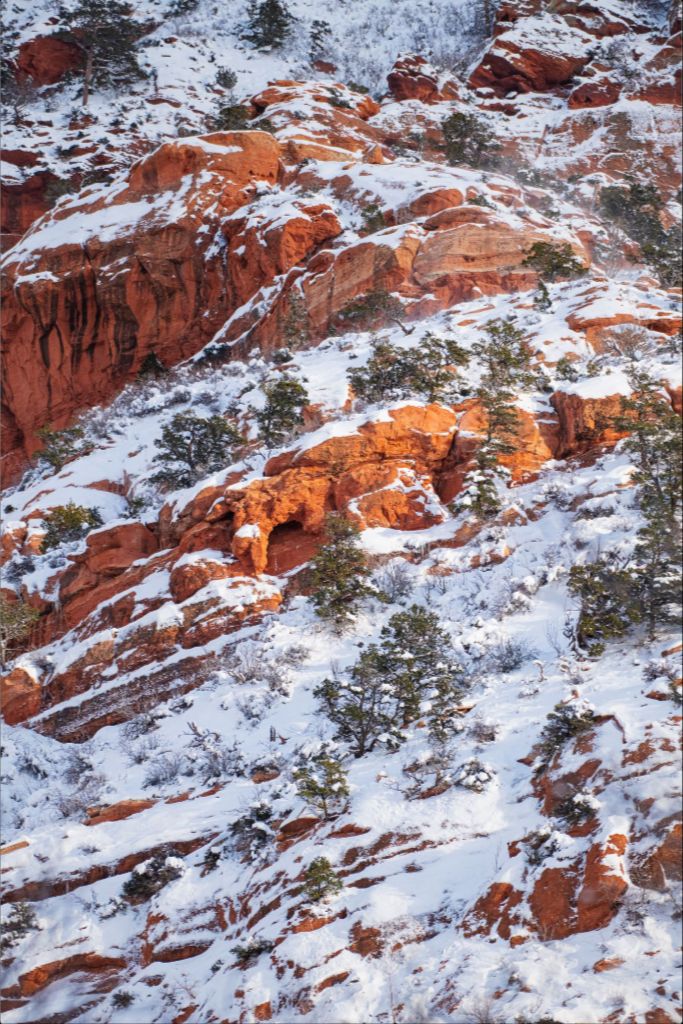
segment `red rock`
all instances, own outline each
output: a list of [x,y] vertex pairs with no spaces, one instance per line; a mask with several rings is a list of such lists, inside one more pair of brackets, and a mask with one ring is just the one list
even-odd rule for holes
[[623,958],[619,957],[614,957],[610,958],[605,958],[598,961],[593,965],[593,971],[596,973],[601,973],[613,970],[621,966],[625,962]]
[[104,823],[122,820],[139,813],[154,806],[156,801],[152,799],[130,799],[120,801],[114,804],[102,807],[88,808],[88,818],[83,822],[87,826],[94,826]]
[[331,832],[329,837],[341,838],[345,838],[349,836],[356,836],[366,834],[372,830],[370,828],[358,826],[353,823],[348,823],[340,828]]
[[568,105],[570,109],[581,109],[608,106],[616,102],[620,96],[621,88],[618,82],[608,78],[596,78],[577,87],[569,96]]
[[305,816],[287,822],[280,827],[280,834],[287,838],[298,837],[306,834],[316,827],[320,822],[319,818]]
[[332,986],[343,983],[350,975],[350,971],[344,971],[328,977],[316,985],[316,992],[321,992]]
[[408,100],[418,100],[426,103],[435,102],[442,98],[439,93],[437,73],[422,56],[415,55],[407,55],[397,60],[387,78],[389,90],[394,99],[399,101]]
[[510,939],[511,929],[518,920],[518,913],[515,909],[522,902],[523,894],[508,882],[495,882],[489,888],[485,894],[479,898],[463,920],[463,930],[467,936],[482,935],[489,934],[496,925],[498,934],[505,939]]
[[556,391],[549,399],[558,416],[560,427],[560,441],[557,453],[558,458],[587,451],[600,445],[616,443],[627,432],[614,430],[613,424],[614,418],[622,413],[621,396],[617,394],[596,398],[584,398],[579,395]]
[[630,868],[630,873],[633,880],[640,887],[662,892],[667,890],[669,881],[680,881],[683,876],[683,827],[680,822],[676,822],[660,843],[648,855],[635,858]]
[[308,916],[292,927],[291,932],[294,934],[307,933],[318,930],[336,919],[336,915],[330,916]]
[[24,669],[16,667],[8,674],[0,678],[0,691],[3,719],[9,725],[15,725],[38,713],[41,708],[41,687],[37,678]]
[[126,967],[126,962],[123,958],[102,956],[91,952],[74,954],[64,959],[47,963],[33,969],[21,975],[18,982],[20,991],[23,996],[30,996],[40,991],[53,981],[77,972],[99,973],[107,971],[116,971]]
[[26,848],[29,846],[29,842],[26,840],[21,840],[16,842],[0,848],[0,856],[8,854],[20,849]]
[[[618,834],[611,835],[604,847],[598,844],[592,847],[587,854],[583,883],[577,899],[577,931],[582,932],[604,927],[612,920],[619,908],[620,901],[629,885],[620,859],[625,853],[628,841],[625,836]],[[611,864],[614,859],[617,863]]]
[[[380,464],[399,456],[409,456],[411,469],[418,473],[433,471],[447,456],[456,416],[443,406],[404,406],[391,412],[389,421],[364,424],[353,434],[333,438],[299,453],[295,450],[270,460],[266,466],[264,479],[255,481],[243,490],[235,487],[225,493],[232,511],[234,531],[232,550],[247,572],[262,573],[268,564],[269,541],[276,528],[283,524],[298,524],[305,534],[319,537],[323,534],[325,514],[332,509],[344,507],[367,486],[373,486],[372,479]],[[401,522],[418,524],[427,520],[422,506],[416,507],[408,494],[393,503],[390,498],[364,499],[371,520],[396,526]]]
[[497,96],[504,96],[511,92],[545,91],[569,82],[590,60],[583,33],[575,32],[565,51],[562,44],[567,36],[567,28],[560,18],[556,19],[556,31],[554,35],[547,25],[540,26],[532,17],[519,19],[513,30],[505,31],[493,40],[483,58],[470,77],[469,84],[473,88],[491,87]]
[[197,1009],[196,1004],[191,1004],[183,1009],[183,1010],[172,1019],[172,1024],[185,1024]]
[[[123,222],[118,232],[102,241],[97,237],[97,214],[103,203],[99,191],[89,203],[80,195],[76,212],[68,202],[36,224],[8,261],[5,274],[4,333],[12,342],[4,347],[3,384],[5,452],[20,441],[29,453],[37,447],[36,429],[48,421],[60,428],[83,406],[104,401],[136,373],[145,357],[152,352],[167,366],[194,352],[210,339],[229,314],[250,296],[241,292],[222,256],[206,257],[204,250],[210,243],[207,217],[217,223],[245,200],[244,188],[254,180],[275,183],[279,172],[279,144],[265,132],[218,133],[201,140],[167,143],[131,168],[127,187],[116,195],[109,214],[122,205]],[[73,213],[80,219],[92,217],[93,233],[86,242],[69,241],[68,219]],[[53,222],[63,224],[65,244],[41,249],[41,230]],[[279,259],[301,254],[301,225],[295,250],[283,247]],[[195,181],[182,204],[183,214],[178,214],[177,191]],[[110,276],[109,266],[127,263],[128,273]],[[158,208],[175,204],[174,216],[165,220]],[[78,340],[69,359],[60,355],[73,341]],[[133,222],[129,210],[139,205],[141,213]],[[157,202],[148,208],[143,196],[154,195]],[[255,273],[249,295],[261,284]],[[31,276],[21,278],[27,263],[31,266]],[[315,227],[309,244],[320,236]]]
[[17,58],[17,70],[19,75],[29,78],[38,86],[52,85],[62,80],[67,73],[76,71],[83,64],[83,53],[77,45],[54,35],[36,37],[21,44]]
[[267,1021],[272,1019],[272,1009],[270,1001],[266,1001],[254,1007],[253,1013],[256,1020],[261,1021]]
[[351,929],[350,935],[351,941],[349,945],[349,950],[365,958],[370,957],[375,958],[381,955],[384,946],[381,929],[372,927],[364,927],[358,920]]
[[173,567],[171,574],[169,587],[172,598],[177,603],[182,603],[213,580],[219,580],[234,577],[240,574],[240,567],[230,562],[224,563],[213,561],[206,560],[187,562]]
[[564,938],[576,932],[576,917],[574,907],[575,894],[578,875],[576,867],[570,869],[556,868],[545,868],[536,882],[529,898],[529,904],[532,915],[532,925],[543,941]]
[[41,171],[26,178],[20,182],[4,182],[0,199],[0,229],[4,237],[4,246],[6,250],[16,243],[32,225],[38,219],[50,209],[52,201],[48,193],[49,186],[58,179],[50,172]]

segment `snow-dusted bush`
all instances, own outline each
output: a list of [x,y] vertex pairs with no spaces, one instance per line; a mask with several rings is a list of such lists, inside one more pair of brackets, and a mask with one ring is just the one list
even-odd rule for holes
[[449,743],[436,743],[432,750],[427,750],[418,758],[402,766],[402,772],[411,781],[409,785],[401,790],[408,799],[424,796],[426,790],[439,790],[447,788],[452,784],[454,751]]
[[231,948],[231,952],[236,956],[238,966],[245,967],[264,953],[268,953],[272,951],[275,944],[271,941],[263,938],[249,937],[248,941],[244,944],[239,944]]
[[570,825],[576,825],[594,817],[601,806],[599,801],[590,794],[582,793],[577,793],[558,804],[555,809],[555,815]]
[[114,993],[112,997],[112,1003],[115,1008],[120,1009],[124,1009],[131,1005],[135,1001],[135,996],[130,992],[126,990],[121,990]]
[[79,540],[91,530],[104,524],[99,509],[93,509],[78,505],[71,501],[67,505],[55,507],[45,515],[44,520],[46,528],[42,543],[42,551],[46,552],[63,544]]
[[32,628],[38,618],[38,612],[20,598],[12,601],[0,594],[0,666],[4,667],[15,648],[29,636]]
[[0,938],[0,954],[5,955],[24,937],[30,932],[39,928],[38,921],[33,907],[29,904],[23,902],[9,905],[7,911],[2,920],[2,934]]
[[508,674],[513,672],[519,668],[528,660],[534,657],[536,653],[533,647],[526,641],[507,636],[496,642],[487,649],[485,660],[487,670],[493,673]]
[[479,743],[488,743],[495,742],[498,734],[498,727],[495,723],[479,718],[473,721],[470,726],[468,731],[470,736]]
[[281,662],[290,667],[295,668],[300,666],[308,659],[310,652],[308,648],[303,644],[294,644],[287,647],[283,652],[280,658]]
[[82,817],[89,808],[98,804],[101,796],[105,781],[105,775],[87,769],[74,783],[74,789],[67,791],[58,790],[55,802],[57,809],[64,818]]
[[162,787],[176,780],[181,773],[185,763],[184,758],[178,753],[172,751],[160,754],[148,761],[147,768],[143,781],[143,788],[155,788]]
[[455,780],[457,785],[475,792],[481,792],[495,779],[495,774],[491,768],[476,758],[472,758],[461,765],[456,775]]
[[407,563],[402,559],[398,559],[385,566],[375,574],[374,580],[378,590],[390,603],[401,602],[410,596],[414,588],[413,580]]
[[562,748],[567,741],[593,728],[595,717],[593,708],[585,702],[567,704],[557,704],[549,714],[541,736],[541,748],[544,754],[549,758]]
[[230,824],[229,831],[233,839],[234,848],[239,852],[253,857],[272,839],[272,831],[267,823],[273,818],[273,810],[269,803],[262,799],[253,804],[241,815]]
[[557,835],[550,826],[545,825],[529,834],[524,841],[524,845],[526,849],[526,857],[529,864],[535,866],[541,863],[546,859],[554,854],[558,850],[559,846]]
[[124,884],[121,895],[126,902],[132,905],[137,905],[147,901],[170,882],[180,877],[184,872],[185,866],[182,860],[175,856],[165,856],[158,855],[136,866]]
[[224,742],[218,733],[208,729],[203,729],[191,721],[189,728],[192,737],[188,750],[188,760],[202,778],[205,783],[223,778],[231,778],[244,776],[246,769],[246,763],[239,743],[236,739],[229,745]]
[[[260,685],[266,687],[269,692],[275,694],[286,695],[289,691],[291,680],[289,674],[283,666],[283,662],[288,663],[288,659],[277,659],[269,657],[262,646],[248,641],[240,646],[230,663],[229,670],[230,674],[236,683],[240,685]],[[300,651],[291,656],[297,659],[302,655]]]

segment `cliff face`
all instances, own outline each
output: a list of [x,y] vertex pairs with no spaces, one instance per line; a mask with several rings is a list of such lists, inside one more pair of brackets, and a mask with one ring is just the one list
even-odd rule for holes
[[[607,188],[654,184],[661,230],[675,229],[679,27],[650,5],[501,3],[462,73],[439,69],[418,53],[399,53],[380,96],[341,82],[325,60],[303,81],[296,48],[268,56],[234,46],[247,118],[244,131],[210,131],[205,112],[227,97],[188,63],[166,80],[163,61],[184,52],[189,22],[141,5],[157,80],[131,88],[128,107],[159,112],[133,128],[105,96],[87,113],[39,126],[39,103],[66,104],[75,61],[47,0],[35,16],[22,8],[15,57],[19,81],[52,91],[31,97],[11,129],[3,313],[3,605],[33,610],[31,629],[12,639],[3,679],[3,873],[9,940],[3,950],[2,1009],[8,1020],[202,1022],[547,1020],[668,1024],[678,1021],[675,887],[681,878],[678,766],[680,647],[674,626],[660,624],[653,639],[638,623],[591,658],[579,642],[571,569],[605,556],[615,568],[630,565],[643,518],[631,434],[638,372],[645,370],[663,404],[680,414],[680,294],[600,198]],[[403,724],[400,744],[383,735],[363,757],[335,730],[314,691],[326,677],[347,688],[351,667],[412,604],[431,614],[444,630],[462,675],[448,744],[436,743],[430,728],[433,694]],[[482,346],[494,322],[508,322],[522,337],[530,373],[512,389],[510,426],[498,458],[498,511],[479,517],[466,504],[491,439]],[[326,540],[330,512],[355,523],[375,589],[340,636],[314,613],[310,561]],[[186,487],[158,483],[164,435],[181,414],[227,420],[242,437]],[[456,112],[480,119],[499,148],[495,168],[446,156],[442,122]],[[298,773],[322,749],[341,760],[350,792],[329,811],[302,791]],[[266,444],[259,426],[269,388],[290,378],[306,387],[299,421]],[[44,543],[53,513],[73,502],[102,520],[76,539]],[[343,882],[339,894],[316,903],[306,893],[307,868],[323,855]],[[358,382],[383,345],[413,364],[411,384],[396,384],[396,361],[384,364],[367,395]],[[77,428],[57,469],[39,458],[44,428]],[[586,715],[587,724],[547,747],[557,706]],[[436,344],[458,346],[464,366],[442,359],[437,390],[425,383]],[[196,47],[213,55],[212,6],[199,0]],[[47,137],[61,132],[74,150],[49,160]],[[530,258],[539,248],[566,260],[555,272]],[[74,194],[45,198],[52,180],[69,181]],[[338,42],[349,15],[341,12],[329,30]],[[82,180],[95,167],[108,167],[105,181]],[[302,24],[316,13],[300,0]]]

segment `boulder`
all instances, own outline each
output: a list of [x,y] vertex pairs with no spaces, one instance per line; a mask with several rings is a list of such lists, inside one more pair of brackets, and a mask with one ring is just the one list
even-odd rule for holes
[[[543,18],[525,17],[517,19],[513,27],[496,36],[478,65],[470,76],[469,83],[472,88],[490,88],[501,98],[511,92],[526,93],[531,91],[542,92],[564,85],[580,72],[589,61],[591,37],[579,28],[572,28],[561,16],[545,14]],[[548,24],[549,16],[553,21],[553,29]]]
[[615,80],[604,77],[599,77],[583,83],[574,90],[568,98],[568,105],[570,109],[582,109],[609,106],[617,101],[621,92],[621,86]]
[[438,74],[431,66],[426,59],[418,55],[406,55],[398,58],[387,78],[389,91],[396,101],[415,100],[426,103],[436,102],[443,98],[439,93]]
[[19,49],[17,59],[17,74],[29,79],[37,86],[53,85],[61,81],[66,75],[79,69],[83,63],[83,51],[75,44],[55,35],[37,36],[22,43]]
[[0,678],[0,691],[3,719],[8,725],[13,725],[23,721],[39,712],[41,708],[41,687],[38,678],[30,671],[21,667],[15,667],[6,675]]

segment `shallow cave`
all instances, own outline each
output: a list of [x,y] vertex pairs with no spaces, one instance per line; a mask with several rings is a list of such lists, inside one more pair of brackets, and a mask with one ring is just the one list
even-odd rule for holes
[[308,561],[315,553],[320,543],[320,536],[306,532],[301,524],[293,519],[276,526],[272,531],[269,538],[266,572],[273,575],[280,575]]

